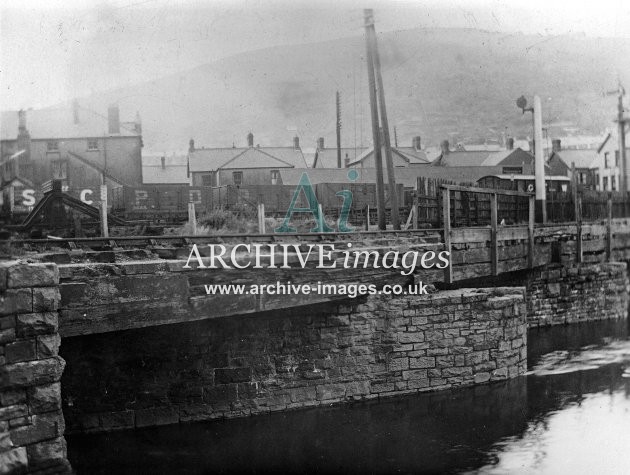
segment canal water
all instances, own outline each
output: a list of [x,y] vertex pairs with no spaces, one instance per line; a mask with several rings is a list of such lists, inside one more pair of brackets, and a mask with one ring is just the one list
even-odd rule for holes
[[508,382],[458,390],[349,405],[314,409],[225,421],[215,421],[102,434],[67,436],[69,456],[77,474],[182,474],[295,472],[306,473],[459,473],[630,474],[630,344],[627,321],[603,321],[529,331],[529,370],[527,375]]

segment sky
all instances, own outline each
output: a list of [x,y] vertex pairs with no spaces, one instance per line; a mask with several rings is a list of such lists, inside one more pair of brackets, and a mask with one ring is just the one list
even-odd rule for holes
[[[242,52],[280,45],[308,43],[363,34],[363,9],[367,4],[353,0],[322,1],[284,0],[205,0],[107,0],[103,1],[51,0],[2,0],[0,7],[0,109],[38,108],[95,92],[142,82],[185,70]],[[630,37],[630,3],[626,0],[573,1],[555,0],[435,0],[417,1],[373,0],[367,6],[374,9],[377,31],[403,30],[413,28],[476,28],[493,31],[542,35],[582,34],[587,36]]]

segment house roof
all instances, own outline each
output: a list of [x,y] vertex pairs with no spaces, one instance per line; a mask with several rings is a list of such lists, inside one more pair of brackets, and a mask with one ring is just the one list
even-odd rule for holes
[[[191,182],[188,176],[187,155],[167,155],[142,155],[142,179],[144,184],[182,184]],[[164,157],[164,169],[162,166],[162,157]]]
[[[113,135],[118,136],[127,136],[131,137],[142,135],[137,131],[135,122],[120,122],[120,134],[109,134],[107,112],[101,114],[91,110],[79,107],[78,113],[79,121],[75,125],[73,107],[33,110],[25,110],[26,122],[26,127],[32,139],[60,139],[100,137]],[[18,133],[18,111],[3,111],[0,115],[0,140],[16,140]]]
[[459,151],[450,151],[447,155],[441,154],[432,164],[436,166],[457,167],[462,167],[481,166],[489,155],[489,151]]
[[551,158],[555,155],[559,157],[570,169],[574,162],[576,168],[591,168],[597,156],[596,150],[590,149],[584,150],[561,150],[558,152],[553,152]]
[[[396,155],[409,164],[428,164],[430,161],[427,156],[423,151],[417,151],[412,147],[392,147],[392,154]],[[361,164],[365,159],[373,154],[375,148],[371,147],[364,150],[355,160],[350,162],[350,166]],[[385,158],[385,151],[383,146],[382,151],[382,157]]]
[[[324,148],[322,149],[317,149],[314,160],[313,165],[314,168],[337,168],[337,148]],[[362,148],[341,148],[342,166],[343,168],[346,155],[350,159],[351,163],[367,149]]]
[[221,169],[260,168],[305,168],[307,165],[301,150],[290,147],[251,147],[249,148],[218,148],[196,149],[188,154],[189,165],[191,172],[215,171]]

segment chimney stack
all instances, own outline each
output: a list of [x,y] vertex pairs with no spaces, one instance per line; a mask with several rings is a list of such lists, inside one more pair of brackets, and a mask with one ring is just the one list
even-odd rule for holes
[[118,105],[113,104],[108,107],[108,134],[120,134],[120,114]]
[[165,168],[165,158],[163,155],[161,158],[161,167],[163,171]]
[[18,122],[19,120],[18,129],[20,131],[25,131],[26,129],[26,111],[22,110],[19,110],[18,115]]
[[440,145],[442,155],[448,155],[450,152],[449,140],[443,140]]
[[300,150],[299,139],[298,135],[293,138],[293,143],[295,151],[296,150]]
[[75,125],[79,123],[79,104],[77,99],[74,99],[72,103],[73,115],[73,121]]
[[142,124],[140,115],[138,110],[136,113],[134,127],[136,132],[141,135],[142,133]]
[[346,156],[344,160],[344,167],[347,168],[349,167],[350,161],[350,157],[349,159],[348,154],[346,154]]
[[512,137],[508,137],[506,141],[506,149],[509,150],[513,150],[514,148],[514,138]]
[[247,143],[248,147],[252,148],[254,145],[254,137],[252,132],[249,132],[247,135]]
[[414,136],[412,140],[412,147],[413,147],[415,151],[420,151],[421,147],[421,136]]
[[555,152],[560,152],[561,150],[561,140],[559,139],[553,139],[552,142],[552,151]]
[[193,138],[192,137],[189,141],[189,152],[194,152],[195,148],[195,143]]
[[322,137],[321,136],[318,140],[317,144],[317,148],[320,149],[320,150],[325,148],[324,143],[324,138]]

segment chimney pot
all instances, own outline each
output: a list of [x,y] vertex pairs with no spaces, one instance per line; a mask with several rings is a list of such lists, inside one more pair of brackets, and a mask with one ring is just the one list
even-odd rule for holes
[[296,150],[300,150],[299,139],[298,135],[293,138],[293,143],[295,151]]
[[195,149],[195,144],[194,139],[191,138],[189,141],[189,152],[193,152]]
[[247,141],[248,147],[252,148],[254,145],[254,138],[253,133],[249,132],[247,135]]
[[18,129],[21,130],[25,130],[26,128],[26,111],[22,110],[19,110],[18,115],[18,122],[19,120]]
[[414,136],[412,140],[412,146],[416,151],[420,151],[421,147],[421,136]]
[[561,150],[561,140],[559,139],[553,139],[552,142],[552,151],[555,152],[560,152]]
[[120,113],[118,105],[113,104],[108,107],[108,130],[109,134],[120,134]]
[[165,167],[165,158],[163,155],[161,158],[161,167],[164,171]]
[[506,142],[506,146],[507,150],[513,150],[514,148],[514,138],[512,137],[508,137]]
[[324,139],[323,137],[319,137],[317,145],[318,149],[323,149],[325,148],[324,143]]
[[442,154],[444,155],[448,155],[450,152],[450,148],[449,141],[447,140],[443,140],[440,145]]
[[73,120],[75,125],[79,123],[79,104],[77,99],[74,99],[72,104],[73,114]]

